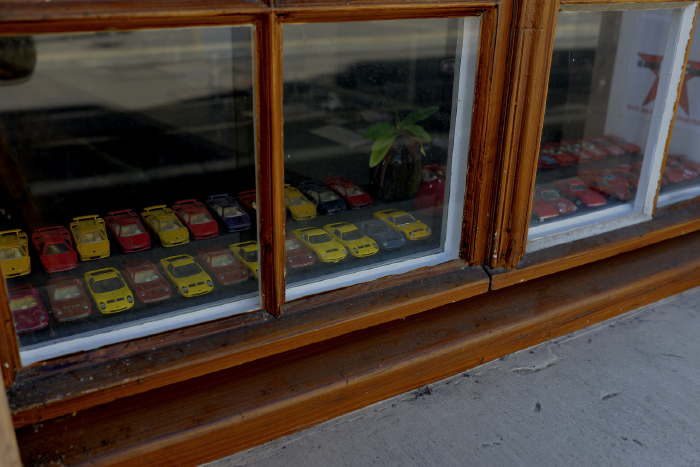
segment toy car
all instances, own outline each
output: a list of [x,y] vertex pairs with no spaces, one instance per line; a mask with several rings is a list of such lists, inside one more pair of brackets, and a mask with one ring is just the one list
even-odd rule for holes
[[589,187],[612,199],[616,199],[622,201],[629,201],[634,195],[633,191],[627,179],[617,174],[611,170],[600,170],[583,177],[584,181],[588,184]]
[[71,270],[77,267],[78,258],[77,253],[74,248],[70,233],[67,229],[61,226],[53,226],[37,229],[32,234],[32,242],[35,249],[39,254],[40,260],[45,270],[49,273],[53,273]]
[[352,256],[360,258],[371,256],[379,252],[379,248],[376,242],[371,238],[366,235],[356,226],[348,222],[339,222],[325,225],[324,228],[333,238],[345,246]]
[[49,315],[37,289],[31,285],[24,285],[9,289],[9,307],[12,313],[15,327],[17,333],[21,334],[39,330],[48,327]]
[[577,209],[576,205],[569,200],[563,197],[556,189],[549,187],[536,187],[533,204],[533,216],[540,222],[560,216],[575,212]]
[[215,288],[212,279],[193,258],[192,256],[183,254],[161,259],[160,262],[167,276],[176,287],[179,293],[184,297],[190,298],[209,293]]
[[189,232],[170,208],[168,208],[164,205],[155,205],[144,209],[141,214],[144,221],[158,237],[163,247],[172,247],[189,243],[190,239]]
[[13,229],[0,232],[0,269],[5,279],[26,275],[31,272],[31,264],[28,249],[28,239],[26,233],[18,229]]
[[100,313],[105,314],[117,313],[131,309],[134,305],[134,299],[133,294],[125,282],[120,272],[112,266],[100,269],[89,271],[84,274],[84,280],[87,286],[88,290]]
[[322,214],[331,214],[342,211],[347,209],[345,201],[338,196],[335,192],[329,189],[326,185],[314,180],[304,180],[297,186],[316,206],[318,212]]
[[198,258],[200,261],[216,280],[220,285],[233,285],[247,280],[250,276],[249,270],[235,258],[230,250],[226,248],[214,248],[210,249],[199,251]]
[[287,234],[285,243],[286,251],[286,261],[287,267],[294,269],[298,269],[310,266],[316,262],[313,253],[297,239],[293,235]]
[[292,218],[297,221],[313,219],[316,215],[316,208],[315,204],[308,200],[299,190],[288,184],[285,184],[285,204]]
[[258,245],[256,241],[245,241],[243,242],[239,242],[229,245],[230,249],[237,258],[251,271],[252,275],[257,279],[259,271],[258,249]]
[[562,149],[575,158],[577,164],[581,164],[597,160],[603,159],[600,152],[589,149],[591,148],[586,147],[580,142],[565,141],[567,142],[562,142]]
[[579,207],[584,207],[593,208],[602,206],[607,204],[606,198],[599,193],[590,189],[586,183],[578,177],[562,180],[555,182],[555,186],[560,193],[575,203]]
[[137,214],[131,209],[114,211],[109,212],[105,219],[106,225],[116,240],[120,248],[123,253],[129,253],[143,251],[151,248],[151,243],[150,236]]
[[610,156],[614,157],[618,157],[626,155],[628,153],[622,147],[615,143],[611,140],[603,137],[599,137],[590,139],[590,142],[601,148],[603,148],[607,151]]
[[172,289],[168,283],[159,271],[155,264],[149,261],[146,260],[137,262],[126,264],[123,270],[126,280],[138,299],[143,303],[154,303],[169,299],[172,294]]
[[574,165],[578,163],[578,157],[570,152],[564,143],[550,143],[543,143],[540,154],[551,157],[557,161],[557,166],[566,167]]
[[667,179],[668,183],[679,183],[700,177],[700,166],[689,161],[682,155],[674,154],[668,156],[668,160],[664,172],[664,177]]
[[52,313],[55,319],[60,322],[66,322],[81,319],[89,316],[92,311],[92,305],[86,293],[81,280],[76,277],[69,278],[51,279],[47,285],[47,293]]
[[334,239],[325,231],[319,228],[314,227],[298,228],[293,231],[294,235],[305,245],[314,252],[321,262],[328,263],[336,263],[341,261],[347,257],[347,251],[341,243]]
[[412,215],[405,211],[393,209],[386,209],[374,213],[373,216],[386,224],[391,228],[404,235],[409,240],[413,241],[428,238],[432,233],[430,228]]
[[81,261],[86,261],[104,258],[110,256],[110,246],[105,227],[105,221],[96,215],[87,215],[73,218],[70,224],[70,230],[73,236],[78,254]]
[[420,209],[443,206],[445,193],[445,172],[444,167],[436,164],[428,164],[423,167],[422,174],[422,180],[418,191],[416,195],[415,204],[415,208]]
[[559,167],[559,164],[557,160],[549,154],[544,153],[546,152],[541,151],[538,161],[538,168],[542,169],[546,169]]
[[348,207],[356,209],[371,205],[373,201],[370,195],[344,177],[336,176],[328,176],[323,182],[344,199]]
[[391,228],[384,222],[375,219],[371,219],[358,224],[358,227],[367,235],[375,240],[380,246],[382,250],[390,251],[401,248],[406,242],[406,237],[398,231]]
[[602,137],[607,140],[612,144],[616,145],[622,149],[627,155],[632,157],[639,156],[641,152],[641,148],[637,145],[629,142],[622,138],[618,136],[612,135],[606,135]]
[[256,190],[248,190],[239,193],[239,198],[240,202],[243,206],[249,213],[254,214],[256,210]]
[[207,198],[206,203],[228,232],[235,232],[247,230],[251,227],[251,221],[250,217],[233,197],[227,194],[212,195]]
[[172,209],[180,219],[189,229],[194,239],[203,239],[215,237],[219,235],[219,227],[217,223],[212,217],[206,208],[204,204],[194,199],[179,200],[173,204]]

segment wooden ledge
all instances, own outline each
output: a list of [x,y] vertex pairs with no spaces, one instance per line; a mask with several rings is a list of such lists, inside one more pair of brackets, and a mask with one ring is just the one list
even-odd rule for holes
[[164,387],[17,430],[20,447],[25,464],[60,462],[68,464],[84,461],[105,465],[193,465],[238,451],[431,382],[498,357],[581,328],[700,284],[700,233],[695,233],[537,280],[443,306],[433,310],[244,365]]
[[468,266],[456,260],[446,264],[347,288],[334,292],[298,300],[289,304],[282,318],[275,320],[263,312],[241,315],[152,337],[145,338],[49,361],[21,371],[8,393],[15,426],[18,427],[67,414],[129,396],[211,373],[394,320],[488,292],[489,278],[482,268]]
[[700,230],[700,203],[693,202],[667,208],[658,211],[656,216],[653,220],[610,232],[527,254],[514,270],[488,269],[492,279],[491,288],[495,290],[531,280],[610,257],[695,231]]

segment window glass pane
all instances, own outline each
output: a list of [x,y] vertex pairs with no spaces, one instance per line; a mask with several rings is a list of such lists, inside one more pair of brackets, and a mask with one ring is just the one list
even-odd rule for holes
[[285,194],[287,213],[287,263],[288,299],[456,258],[460,234],[468,144],[480,19],[468,18],[284,25]]
[[256,246],[255,211],[240,204],[239,193],[255,188],[251,26],[100,33],[47,35],[0,38],[0,172],[0,266],[5,275],[24,362],[158,332],[258,307],[257,263],[238,256],[240,242]]
[[680,10],[657,10],[561,12],[558,20],[531,220],[530,239],[538,239],[555,234],[570,234],[570,230],[579,229],[581,236],[593,233],[589,226],[622,217],[640,215],[642,208],[639,201],[646,194],[637,188],[648,186],[639,177],[655,153],[650,148],[654,147],[659,113],[666,103],[657,97],[665,93],[660,76],[665,69],[662,55],[670,40],[675,40],[675,26]]
[[684,79],[681,84],[681,93],[671,140],[669,146],[666,166],[662,175],[658,205],[662,206],[700,196],[700,80],[696,79],[700,76],[700,35],[696,29],[690,50]]

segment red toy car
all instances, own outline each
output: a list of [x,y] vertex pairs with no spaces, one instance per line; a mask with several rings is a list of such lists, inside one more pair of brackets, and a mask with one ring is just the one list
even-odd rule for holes
[[542,169],[543,168],[547,169],[550,168],[555,168],[560,166],[557,160],[549,154],[548,154],[541,150],[538,160],[538,168]]
[[353,209],[360,208],[371,205],[373,201],[370,195],[356,185],[344,178],[339,176],[329,176],[323,182],[344,199],[348,206]]
[[316,262],[315,255],[305,246],[291,234],[287,234],[285,243],[286,251],[286,263],[288,268],[295,269],[304,268],[312,265]]
[[587,163],[592,161],[604,159],[601,152],[594,147],[590,147],[585,146],[582,142],[568,142],[563,144],[567,151],[574,156],[579,164]]
[[668,156],[668,160],[664,172],[664,177],[667,181],[667,183],[678,183],[694,179],[700,177],[700,167],[699,165],[687,160],[686,156],[675,154]]
[[60,322],[66,322],[84,318],[89,316],[92,311],[92,304],[86,293],[83,284],[79,278],[62,278],[50,280],[47,286],[47,292],[52,313],[55,319]]
[[533,216],[540,222],[560,216],[575,212],[577,209],[576,205],[564,197],[554,188],[547,186],[536,187],[535,192],[533,206]]
[[130,263],[124,266],[124,275],[129,285],[138,299],[144,303],[153,303],[168,299],[172,294],[172,290],[169,284],[162,275],[154,263],[145,260],[138,262]]
[[584,176],[584,180],[588,183],[589,187],[612,199],[617,199],[621,201],[628,201],[634,196],[634,192],[627,178],[608,169],[592,172]]
[[641,148],[637,145],[629,142],[622,138],[618,136],[612,135],[606,135],[602,138],[604,138],[616,145],[626,152],[630,156],[639,156],[641,152]]
[[219,235],[219,226],[206,208],[204,204],[194,199],[187,199],[175,202],[172,207],[173,210],[184,224],[188,227],[194,239],[203,239],[215,237]]
[[44,304],[41,299],[38,291],[33,285],[24,285],[9,290],[9,306],[13,316],[16,331],[18,334],[30,332],[46,328],[48,326],[49,316]]
[[254,215],[256,210],[256,190],[248,190],[239,193],[239,201],[243,206],[249,213]]
[[561,180],[554,183],[556,187],[562,195],[573,201],[578,207],[584,207],[593,208],[602,206],[607,204],[606,198],[599,193],[590,189],[580,178],[575,177],[569,179]]
[[603,137],[595,138],[589,140],[594,144],[599,147],[603,148],[607,151],[610,156],[615,157],[623,156],[628,153],[622,147],[615,143],[611,140]]
[[415,205],[416,209],[420,209],[443,206],[445,192],[445,168],[436,164],[428,164],[423,167],[422,175],[422,179],[415,201]]
[[234,256],[228,248],[214,248],[210,249],[202,250],[198,253],[199,260],[221,285],[233,285],[244,281],[250,277],[250,271],[238,260]]
[[151,245],[150,236],[139,217],[133,210],[126,209],[122,210],[109,212],[105,219],[108,229],[117,241],[123,253],[128,253],[142,251],[150,249]]
[[34,247],[39,254],[41,262],[45,270],[49,273],[53,273],[71,270],[77,267],[78,260],[76,251],[74,247],[72,238],[68,230],[61,226],[54,226],[37,229],[32,233],[32,242]]
[[561,143],[544,143],[541,150],[541,154],[549,156],[555,159],[560,167],[566,167],[574,165],[578,163],[578,157],[569,151],[567,147]]

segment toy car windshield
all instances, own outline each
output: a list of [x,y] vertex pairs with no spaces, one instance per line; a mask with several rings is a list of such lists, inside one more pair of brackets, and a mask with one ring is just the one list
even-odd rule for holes
[[52,245],[47,245],[45,249],[44,250],[44,255],[60,254],[64,253],[68,251],[68,247],[64,244],[50,244]]
[[54,300],[67,300],[75,298],[81,295],[80,289],[75,285],[70,285],[68,286],[58,287],[54,290],[53,295]]
[[231,207],[227,207],[223,208],[223,212],[222,216],[225,217],[234,217],[244,215],[244,213],[240,208],[233,206],[229,206]]
[[351,230],[353,231],[343,232],[340,237],[344,240],[349,241],[361,239],[364,235],[358,230]]
[[358,188],[356,187],[350,187],[345,190],[346,195],[349,196],[353,196],[364,195],[364,192]]
[[332,239],[326,234],[317,234],[308,237],[308,241],[313,244],[317,244],[327,242],[328,242]]
[[207,214],[203,213],[197,213],[189,216],[189,223],[192,224],[202,224],[207,223],[212,221],[212,220]]
[[165,220],[160,222],[160,231],[169,231],[176,230],[182,228],[182,227],[177,221],[168,219],[170,220]]
[[104,238],[101,232],[97,231],[90,231],[92,232],[87,232],[83,233],[80,237],[81,243],[94,243],[99,242],[104,240]]
[[560,196],[554,191],[552,190],[543,190],[541,193],[541,198],[544,200],[553,201],[559,199]]
[[152,270],[146,270],[142,271],[139,271],[134,274],[134,282],[138,284],[150,282],[154,281],[158,279],[158,275]]
[[10,307],[11,311],[19,311],[29,309],[33,307],[37,306],[37,302],[35,298],[31,296],[28,296],[16,299],[10,300]]
[[321,202],[326,202],[333,201],[339,199],[339,198],[336,194],[329,191],[324,191],[320,193],[320,198]]
[[211,265],[214,267],[221,267],[230,265],[234,263],[234,260],[231,254],[222,253],[214,256],[211,259]]
[[412,215],[406,214],[405,215],[397,216],[392,218],[392,220],[395,224],[400,226],[409,224],[417,221],[416,220]]
[[180,278],[181,277],[186,277],[201,273],[200,267],[194,263],[189,263],[187,264],[175,267],[171,265],[170,270],[173,276]]
[[118,235],[124,237],[128,237],[138,235],[143,233],[143,230],[138,224],[134,223],[120,226],[118,230]]
[[8,248],[0,249],[0,260],[6,260],[20,258],[23,256],[22,252],[19,248],[15,247],[13,248]]
[[92,289],[97,293],[105,293],[121,289],[124,285],[120,278],[116,277],[104,279],[99,280],[91,279],[91,285]]
[[299,197],[295,197],[293,198],[289,198],[287,202],[288,202],[288,204],[292,206],[301,205],[306,203],[308,202],[304,199]]
[[572,191],[583,191],[587,190],[587,188],[584,184],[578,183],[579,184],[574,184],[570,185],[569,189]]
[[257,261],[257,250],[253,251],[244,251],[242,255],[244,259],[248,262],[253,262]]

